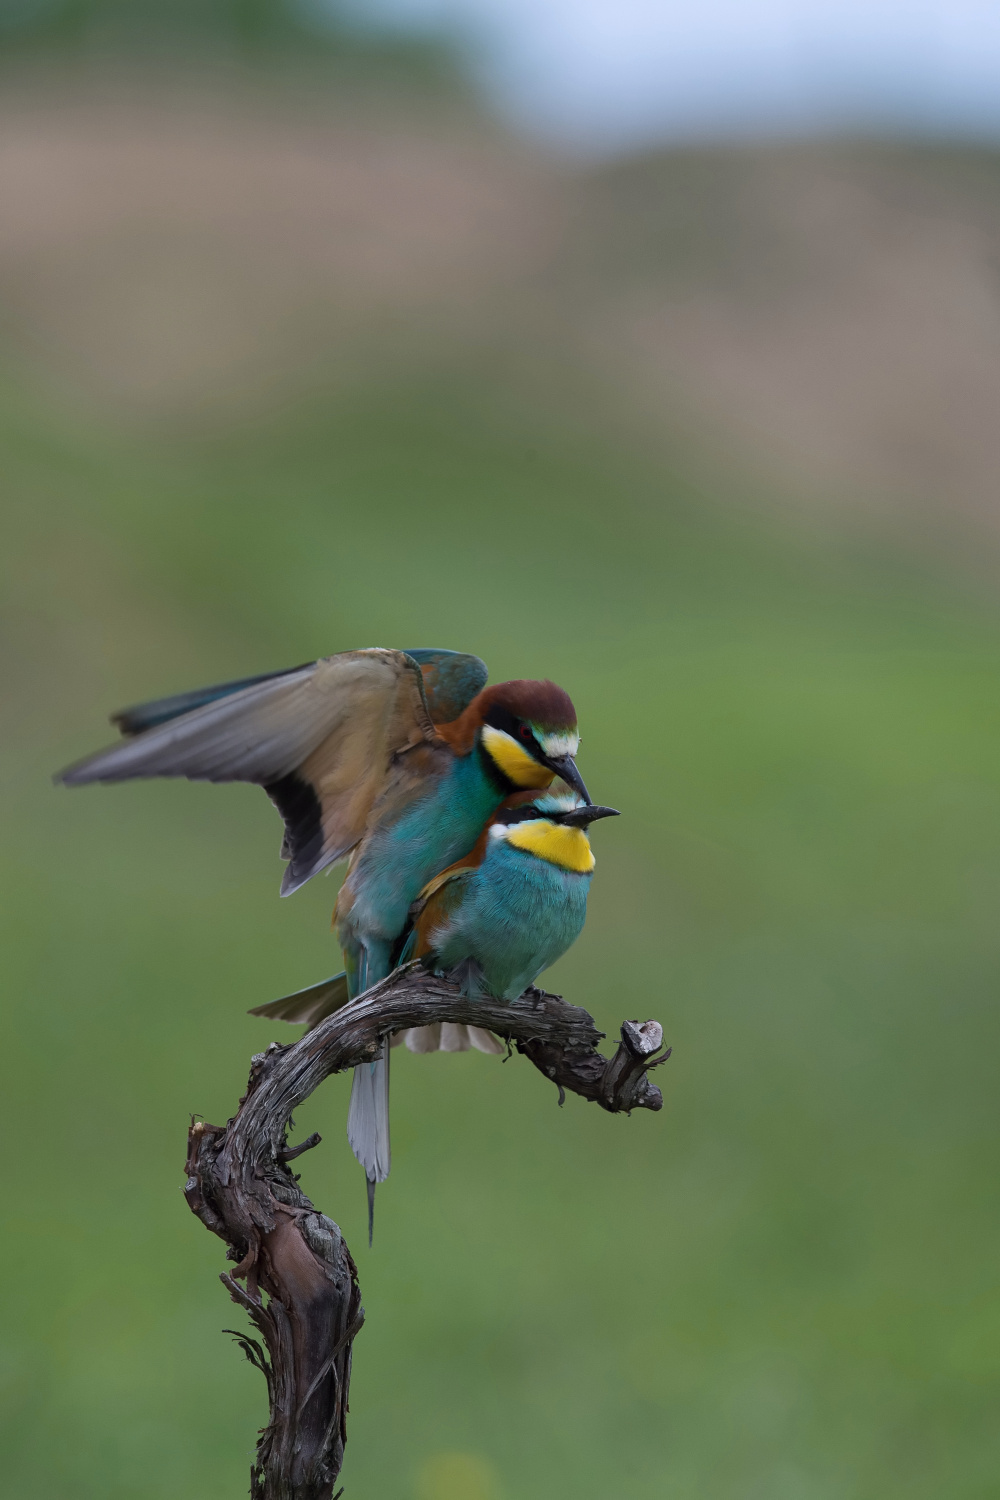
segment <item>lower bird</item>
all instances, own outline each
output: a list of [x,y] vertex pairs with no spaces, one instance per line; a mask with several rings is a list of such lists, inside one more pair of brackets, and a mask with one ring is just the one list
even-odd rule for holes
[[548,792],[541,794],[521,793],[507,800],[488,825],[472,853],[429,882],[412,908],[412,928],[400,951],[401,964],[415,958],[437,973],[453,975],[470,997],[487,995],[500,1000],[515,1000],[575,942],[583,927],[595,859],[587,831],[594,821],[619,814],[613,808],[582,803],[575,793]]
[[[418,959],[431,970],[457,978],[469,996],[488,996],[513,1001],[570,947],[582,930],[595,860],[586,830],[597,819],[618,815],[616,809],[584,803],[576,792],[558,783],[544,792],[520,792],[506,799],[482,833],[472,851],[428,882],[411,908],[409,924],[394,955],[398,964]],[[345,974],[256,1009],[250,1013],[315,1026],[349,999]],[[490,1033],[480,1028],[438,1023],[408,1030],[404,1038],[412,1051],[465,1050],[470,1044],[486,1052],[504,1050]]]

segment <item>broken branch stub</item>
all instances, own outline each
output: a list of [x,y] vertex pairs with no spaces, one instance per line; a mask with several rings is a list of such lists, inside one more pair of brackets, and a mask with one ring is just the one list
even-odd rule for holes
[[292,1113],[328,1075],[374,1058],[387,1034],[445,1020],[484,1027],[507,1039],[559,1088],[596,1102],[610,1112],[662,1108],[662,1097],[647,1073],[667,1059],[658,1022],[624,1022],[618,1051],[608,1059],[595,1050],[603,1037],[586,1011],[533,988],[511,1003],[465,996],[456,985],[414,964],[404,967],[327,1018],[292,1045],[273,1044],[253,1059],[247,1090],[234,1117],[223,1127],[194,1122],[189,1131],[185,1194],[192,1211],[224,1242],[235,1269],[221,1278],[233,1299],[245,1308],[265,1343],[237,1333],[246,1356],[265,1375],[271,1412],[251,1472],[252,1500],[329,1500],[343,1461],[353,1340],[364,1320],[356,1267],[337,1225],[313,1206],[287,1165],[319,1138],[289,1149],[286,1137]]

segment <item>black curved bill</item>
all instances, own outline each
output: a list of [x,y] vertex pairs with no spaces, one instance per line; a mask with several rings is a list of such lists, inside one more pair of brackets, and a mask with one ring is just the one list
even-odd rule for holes
[[592,822],[605,817],[620,815],[619,811],[610,807],[592,804],[581,808],[573,809],[558,816],[558,821],[567,826],[586,828]]
[[588,805],[592,805],[592,801],[581,776],[572,757],[567,755],[560,757],[545,757],[545,764],[551,769],[565,782],[579,793]]

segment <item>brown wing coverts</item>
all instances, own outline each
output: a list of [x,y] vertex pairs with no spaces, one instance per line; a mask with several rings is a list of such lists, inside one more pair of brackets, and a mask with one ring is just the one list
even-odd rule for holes
[[150,729],[69,768],[57,778],[70,785],[162,776],[219,782],[246,781],[264,786],[284,817],[286,830],[282,853],[290,862],[281,887],[285,895],[349,852],[361,838],[373,803],[382,791],[395,756],[411,746],[436,740],[417,666],[403,652],[373,648],[330,656],[298,671],[258,683]]

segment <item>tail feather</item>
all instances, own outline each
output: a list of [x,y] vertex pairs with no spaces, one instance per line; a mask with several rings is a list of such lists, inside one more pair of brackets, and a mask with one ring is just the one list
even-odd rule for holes
[[412,1052],[423,1053],[438,1051],[452,1052],[469,1050],[470,1045],[478,1051],[492,1055],[501,1055],[505,1049],[502,1043],[490,1032],[482,1028],[458,1023],[438,1022],[426,1026],[410,1028],[405,1034],[406,1047]]
[[374,1062],[357,1065],[354,1072],[347,1127],[348,1138],[355,1156],[364,1169],[369,1183],[369,1222],[370,1240],[373,1218],[375,1184],[385,1180],[389,1174],[391,1163],[389,1120],[389,1046],[383,1043],[382,1053]]
[[491,1032],[483,1028],[471,1026],[468,1027],[469,1038],[473,1048],[488,1055],[503,1055],[506,1049],[501,1041]]
[[423,1026],[409,1028],[405,1034],[405,1042],[408,1050],[414,1053],[425,1053],[438,1051],[440,1045],[441,1023],[439,1022]]
[[369,1248],[371,1249],[373,1245],[373,1234],[375,1195],[376,1184],[375,1180],[369,1177],[367,1181],[368,1225],[368,1236]]
[[279,1019],[295,1024],[306,1024],[311,1029],[348,1002],[347,974],[341,973],[314,986],[252,1009],[247,1013],[271,1019]]
[[463,1052],[469,1050],[470,1044],[468,1029],[465,1025],[459,1023],[443,1022],[441,1026],[439,1049],[443,1052]]

